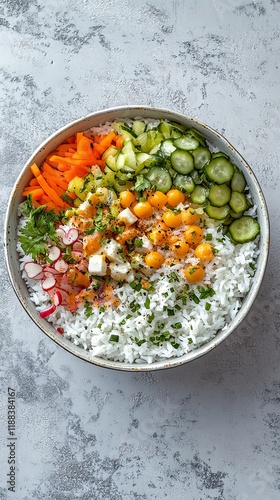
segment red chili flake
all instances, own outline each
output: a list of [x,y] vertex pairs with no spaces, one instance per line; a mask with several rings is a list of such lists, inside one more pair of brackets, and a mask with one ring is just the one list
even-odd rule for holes
[[63,334],[64,333],[62,328],[58,327],[57,330],[57,331],[59,334]]

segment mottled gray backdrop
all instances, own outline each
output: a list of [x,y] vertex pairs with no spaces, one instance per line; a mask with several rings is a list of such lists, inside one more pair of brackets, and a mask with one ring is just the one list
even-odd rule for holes
[[[246,321],[225,343],[209,354],[187,366],[168,371],[149,374],[116,373],[84,363],[56,346],[34,325],[21,308],[9,282],[1,248],[1,295],[0,320],[1,338],[0,461],[0,498],[22,500],[93,500],[207,500],[275,500],[280,498],[279,453],[279,365],[279,208],[279,158],[280,0],[249,1],[243,0],[138,0],[61,0],[0,0],[0,119],[1,221],[2,225],[9,195],[22,166],[35,148],[52,132],[72,120],[102,108],[128,104],[145,104],[170,108],[198,118],[224,134],[240,151],[252,166],[263,188],[270,212],[272,232],[271,251],[266,275],[258,298]],[[16,389],[16,493],[8,491],[9,454],[7,435],[8,387]]]

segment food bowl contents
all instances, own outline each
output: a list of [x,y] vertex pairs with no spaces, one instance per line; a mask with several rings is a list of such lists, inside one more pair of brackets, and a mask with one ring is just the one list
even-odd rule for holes
[[260,230],[255,207],[244,175],[224,152],[212,150],[198,130],[165,120],[128,119],[116,121],[75,134],[49,154],[41,165],[31,164],[33,177],[22,193],[27,200],[20,205],[18,244],[23,276],[40,315],[55,326],[58,333],[98,357],[129,363],[147,363],[180,356],[210,341],[233,320],[252,284],[258,253],[258,237]]

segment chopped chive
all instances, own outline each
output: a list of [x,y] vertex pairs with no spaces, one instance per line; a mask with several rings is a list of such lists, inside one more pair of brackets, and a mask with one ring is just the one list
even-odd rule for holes
[[211,241],[213,238],[211,233],[208,233],[205,238],[207,242],[208,241]]
[[147,297],[144,304],[145,308],[148,309],[150,308],[150,301],[149,297]]
[[211,304],[207,302],[206,301],[205,307],[206,311],[209,311],[211,307]]
[[119,340],[119,335],[116,335],[112,334],[109,339],[109,341],[114,342],[116,342],[116,344]]

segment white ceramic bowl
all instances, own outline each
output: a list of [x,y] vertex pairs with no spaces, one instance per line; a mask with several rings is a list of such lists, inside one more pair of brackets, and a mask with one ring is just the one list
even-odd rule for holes
[[[68,351],[78,357],[95,365],[119,370],[134,371],[140,372],[161,369],[178,366],[191,361],[207,353],[217,346],[224,340],[238,327],[249,311],[258,293],[265,271],[269,247],[269,221],[267,209],[263,194],[254,174],[246,162],[231,144],[220,134],[208,126],[188,116],[165,109],[142,106],[127,106],[102,110],[70,123],[53,134],[33,153],[23,168],[12,191],[8,206],[5,225],[5,253],[8,270],[13,287],[20,302],[28,314],[35,323],[49,338]],[[188,127],[193,127],[203,134],[211,145],[226,153],[244,174],[255,204],[257,205],[258,217],[261,229],[260,238],[260,251],[257,268],[251,288],[244,300],[242,306],[237,315],[225,331],[218,332],[214,339],[193,351],[180,357],[156,362],[149,364],[131,364],[111,361],[92,356],[86,351],[78,347],[58,333],[46,320],[41,319],[31,300],[25,283],[22,279],[16,247],[18,218],[17,214],[18,206],[23,200],[21,193],[32,177],[29,166],[35,162],[40,165],[46,156],[67,138],[77,132],[120,118],[133,118],[137,116],[145,118],[164,119],[178,122]]]

